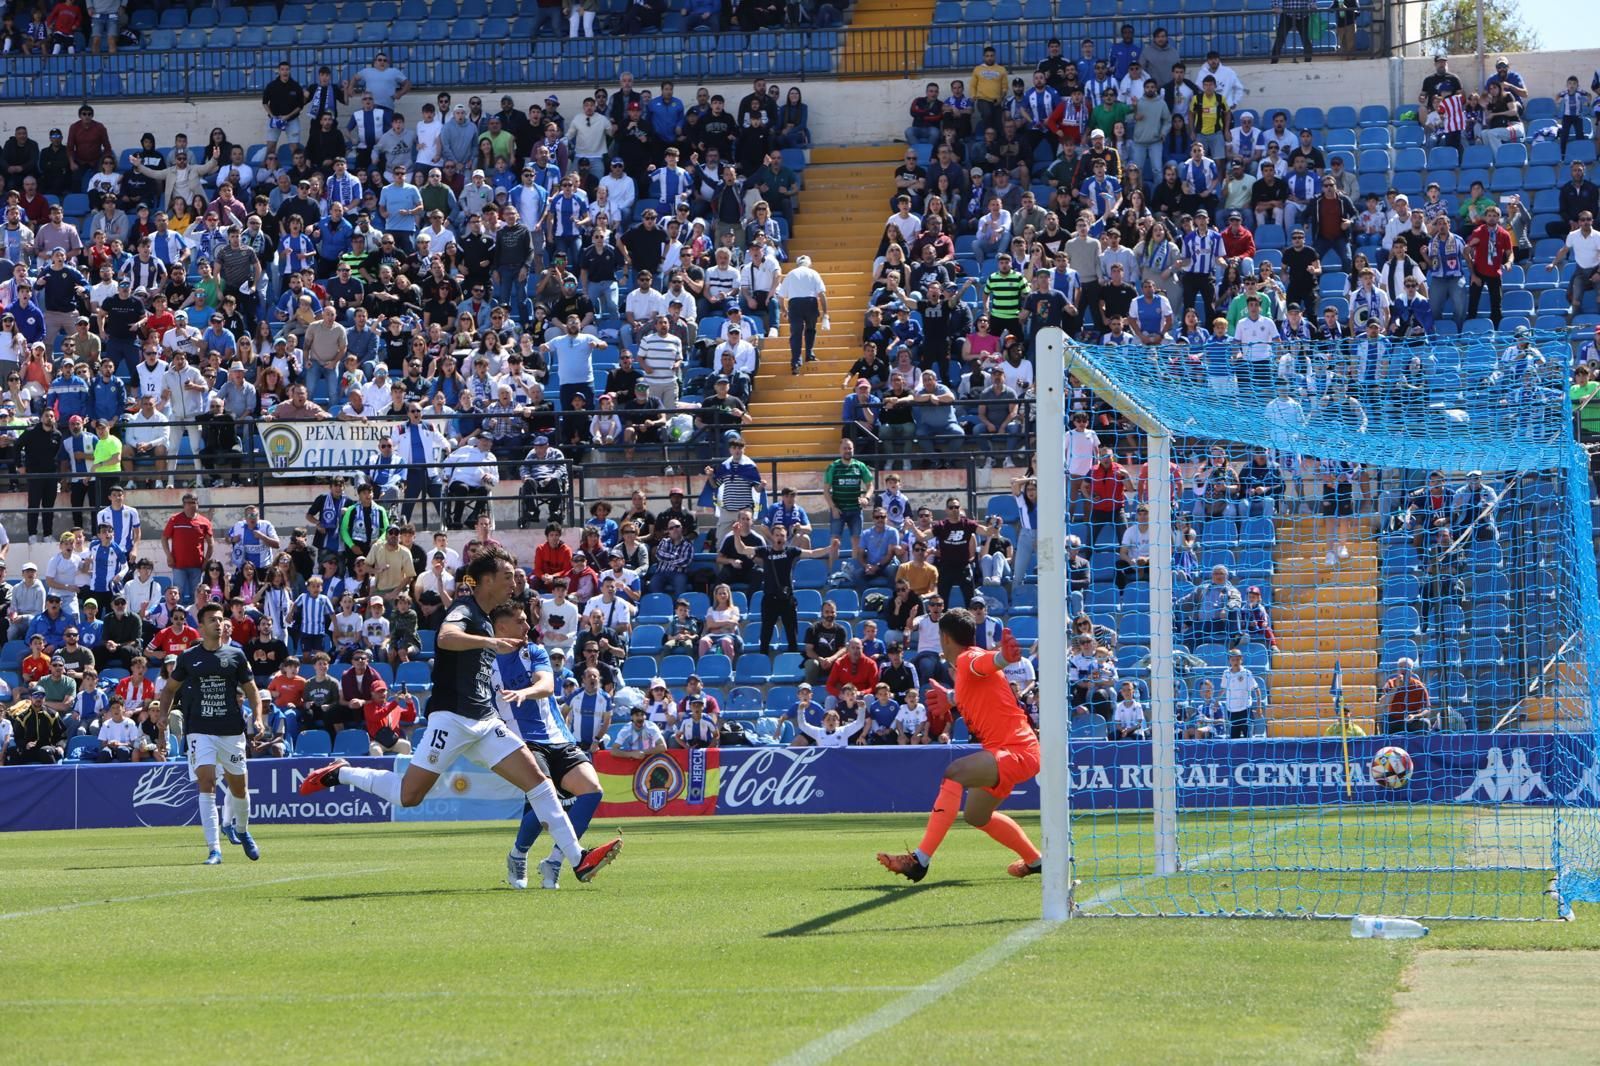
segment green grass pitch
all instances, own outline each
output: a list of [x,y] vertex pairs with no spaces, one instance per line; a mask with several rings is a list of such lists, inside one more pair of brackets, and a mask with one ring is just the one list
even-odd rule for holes
[[[1006,877],[1007,852],[959,822],[921,885],[892,880],[873,862],[873,852],[909,847],[921,832],[922,816],[628,820],[624,855],[592,885],[516,893],[503,886],[503,856],[513,831],[508,824],[259,827],[260,864],[227,847],[222,868],[205,868],[198,828],[15,834],[1,838],[0,958],[6,978],[1,1062],[757,1063],[778,1061],[906,996],[921,1008],[840,1052],[836,1061],[881,1064],[1101,1061],[1314,1063],[1358,1061],[1384,1024],[1404,966],[1415,951],[1438,947],[1600,948],[1596,923],[1442,923],[1425,942],[1352,941],[1343,922],[1126,919],[1069,921],[930,1003],[924,986],[1037,919],[1039,883]],[[1149,823],[1127,818],[1075,823],[1085,850],[1146,836]],[[1148,893],[1127,844],[1129,878],[1086,879],[1080,900],[1105,892]],[[1216,823],[1184,830],[1214,845],[1266,830]],[[589,832],[595,840],[618,825],[602,819]]]

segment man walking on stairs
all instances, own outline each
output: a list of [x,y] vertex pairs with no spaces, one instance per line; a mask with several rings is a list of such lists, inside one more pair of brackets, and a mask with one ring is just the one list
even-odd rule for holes
[[797,260],[796,267],[783,278],[777,292],[785,319],[789,322],[791,333],[791,369],[794,374],[800,373],[802,361],[816,362],[815,347],[819,320],[824,330],[828,329],[826,286],[820,274],[812,268],[810,256],[801,255]]

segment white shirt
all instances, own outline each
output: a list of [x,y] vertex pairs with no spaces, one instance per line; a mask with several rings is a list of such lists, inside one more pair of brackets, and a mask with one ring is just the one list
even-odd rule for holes
[[908,248],[913,243],[922,229],[922,220],[919,216],[909,213],[904,216],[897,212],[887,218],[887,224],[892,224],[900,231]]
[[727,267],[714,266],[706,270],[704,277],[706,295],[709,300],[723,300],[731,298],[737,294],[740,283],[740,271],[731,265]]
[[153,577],[142,581],[136,577],[123,584],[121,594],[126,598],[129,613],[137,617],[143,618],[148,607],[159,601],[162,595],[161,586],[157,584]]
[[447,461],[451,470],[450,481],[472,487],[477,487],[497,483],[498,479],[493,456],[470,444],[459,448],[450,454]]
[[823,727],[811,725],[801,715],[797,722],[798,730],[812,738],[818,748],[842,748],[848,746],[851,739],[864,728],[867,719],[864,714],[830,732]]
[[734,363],[735,369],[753,376],[756,371],[756,355],[754,347],[747,341],[742,340],[735,346],[724,343],[717,348],[714,357],[714,363],[720,367],[721,356],[724,351],[732,351],[734,355]]
[[1279,337],[1279,331],[1274,321],[1264,315],[1253,320],[1247,315],[1239,320],[1235,327],[1234,339],[1242,345],[1245,360],[1254,363],[1273,359],[1273,346]]
[[1146,730],[1147,723],[1142,705],[1136,700],[1120,700],[1115,704],[1112,725],[1118,729],[1131,729],[1140,735]]
[[1215,70],[1203,63],[1193,79],[1201,83],[1207,75],[1215,78],[1217,91],[1224,99],[1230,110],[1235,110],[1248,92],[1235,71],[1223,64],[1219,64]]
[[808,266],[798,266],[785,275],[778,289],[778,295],[785,300],[807,297],[817,297],[826,293],[826,285],[820,274]]
[[[558,647],[570,652],[574,644],[579,628],[579,611],[575,602],[570,599],[558,605],[553,598],[544,600],[544,621],[540,627],[544,645],[547,649]],[[562,622],[559,626],[551,625],[556,618]]]
[[1254,706],[1256,697],[1256,680],[1252,672],[1247,668],[1242,667],[1237,671],[1228,668],[1221,675],[1221,697],[1230,712],[1244,712]]
[[[47,588],[47,595],[60,595],[62,602],[62,610],[69,614],[77,614],[77,598],[76,591],[83,583],[79,568],[79,558],[75,555],[62,556],[59,552],[50,557],[42,568],[41,576]],[[69,586],[66,590],[53,585],[52,581]]]
[[1121,546],[1127,549],[1130,557],[1135,559],[1143,557],[1148,558],[1150,550],[1151,535],[1149,530],[1141,530],[1136,522],[1126,529],[1121,540]]
[[1571,254],[1571,258],[1580,270],[1591,271],[1600,265],[1600,231],[1592,228],[1586,237],[1580,229],[1571,231],[1566,239],[1565,245]]
[[167,444],[169,439],[168,419],[159,410],[146,417],[141,411],[127,418],[126,442],[130,447],[145,444]]
[[1007,360],[1003,360],[997,365],[1001,371],[1005,387],[1022,399],[1032,392],[1034,381],[1033,363],[1025,359],[1013,367]]
[[914,734],[926,725],[927,721],[926,710],[919,704],[915,706],[903,705],[898,712],[894,721],[894,727],[908,734]]
[[776,286],[782,271],[775,257],[767,254],[758,265],[753,259],[744,264],[740,269],[740,286],[756,292],[771,292]]
[[636,288],[628,293],[625,302],[625,312],[636,322],[647,324],[659,315],[665,314],[667,309],[664,296],[660,291],[652,289],[647,291]]
[[441,142],[443,123],[439,118],[431,122],[421,121],[415,126],[416,146],[416,161],[418,165],[431,167],[443,164]]
[[[628,217],[637,196],[635,183],[625,175],[614,178],[609,173],[600,179],[599,186],[607,191],[607,204],[612,212],[621,217]],[[580,157],[584,153],[579,152]]]
[[1087,477],[1094,464],[1100,445],[1097,434],[1091,430],[1083,430],[1069,429],[1066,435],[1066,470],[1072,477]]
[[194,385],[205,385],[204,375],[194,365],[187,365],[181,369],[170,368],[164,376],[162,388],[166,393],[166,402],[162,407],[171,418],[187,420],[198,414],[205,412],[208,406],[209,390],[204,388],[198,391],[188,387]]
[[119,721],[109,718],[103,719],[97,736],[102,744],[115,743],[130,747],[135,746],[143,735],[140,726],[127,717]]
[[938,623],[934,621],[926,614],[921,614],[914,623],[916,642],[914,652],[918,654],[927,651],[942,652],[942,645],[940,641]]

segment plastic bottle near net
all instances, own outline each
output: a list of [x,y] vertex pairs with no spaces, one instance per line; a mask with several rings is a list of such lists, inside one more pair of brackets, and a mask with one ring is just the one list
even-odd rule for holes
[[1357,915],[1351,920],[1351,936],[1355,938],[1394,939],[1415,939],[1428,935],[1429,929],[1418,922],[1410,919],[1363,915]]

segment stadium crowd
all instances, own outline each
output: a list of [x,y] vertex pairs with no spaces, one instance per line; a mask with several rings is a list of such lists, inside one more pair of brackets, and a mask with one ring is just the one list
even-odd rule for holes
[[[823,280],[785,245],[801,182],[785,151],[810,142],[804,95],[756,80],[742,100],[639,89],[627,73],[565,114],[555,94],[527,107],[422,95],[384,57],[343,81],[327,66],[303,86],[286,63],[263,88],[261,128],[116,148],[88,105],[42,149],[21,126],[0,150],[7,206],[0,228],[0,459],[27,493],[27,532],[59,553],[6,591],[7,647],[27,696],[8,724],[17,759],[54,762],[81,736],[122,720],[98,757],[158,757],[170,748],[143,716],[144,687],[193,631],[193,610],[217,597],[278,708],[261,753],[290,750],[303,733],[352,734],[361,750],[403,751],[403,727],[425,708],[425,656],[463,560],[494,536],[491,496],[519,480],[518,526],[552,523],[523,576],[537,634],[563,661],[560,679],[580,740],[595,745],[626,708],[619,748],[734,741],[749,694],[719,686],[794,676],[768,740],[897,744],[959,737],[959,723],[928,719],[918,688],[945,674],[935,624],[957,590],[978,615],[980,643],[999,639],[990,604],[1021,606],[1031,594],[1034,487],[1017,477],[1005,513],[970,516],[955,497],[937,515],[902,494],[894,466],[921,470],[971,448],[1002,468],[1025,465],[1038,331],[1053,324],[1101,345],[1139,345],[1223,395],[1252,389],[1288,419],[1325,407],[1352,417],[1426,387],[1424,337],[1479,321],[1483,291],[1499,326],[1507,271],[1531,257],[1540,226],[1563,246],[1548,264],[1580,314],[1600,268],[1595,188],[1575,158],[1555,216],[1534,219],[1515,197],[1502,208],[1474,184],[1456,202],[1431,186],[1416,206],[1395,187],[1364,195],[1344,156],[1272,109],[1249,111],[1243,81],[1212,52],[1192,73],[1161,35],[1139,49],[1086,42],[1071,62],[1055,40],[1026,81],[991,61],[914,101],[856,364],[845,379],[840,456],[826,471],[827,538],[786,489],[775,504],[740,434],[764,347],[789,318],[791,371],[802,373],[827,303]],[[332,480],[286,539],[246,511],[219,543],[195,493],[162,527],[171,583],[154,580],[131,497],[145,484],[175,485],[187,450],[195,487],[251,477],[258,419],[382,421],[391,430],[357,485]],[[1108,406],[1079,390],[1067,456],[1078,520],[1114,529],[1119,586],[1141,580],[1139,435]],[[1441,59],[1418,108],[1423,141],[1452,149],[1541,138],[1517,108],[1529,91],[1504,64],[1480,93],[1468,92]],[[590,501],[582,530],[570,530],[570,465],[611,455],[705,466],[715,526],[683,498]],[[1144,735],[1139,685],[1118,677],[1117,635],[1074,610],[1074,711],[1127,737]],[[1229,478],[1227,454],[1194,475],[1193,517],[1269,518],[1302,480],[1292,455],[1261,452]],[[1182,624],[1231,645],[1228,670],[1273,641],[1267,610],[1225,572],[1197,585]],[[1330,561],[1343,556],[1340,526],[1369,491],[1359,470],[1323,470]],[[1532,393],[1556,366],[1518,337],[1490,369],[1506,389]],[[1243,736],[1263,697],[1258,685],[1222,679],[1227,716],[1185,728]],[[1558,100],[1560,150],[1586,141],[1590,96],[1571,82]],[[1090,563],[1068,544],[1079,608]],[[1018,694],[1034,699],[1031,664],[1014,666]],[[54,533],[63,489],[75,528]],[[663,677],[677,652],[695,666]]]

